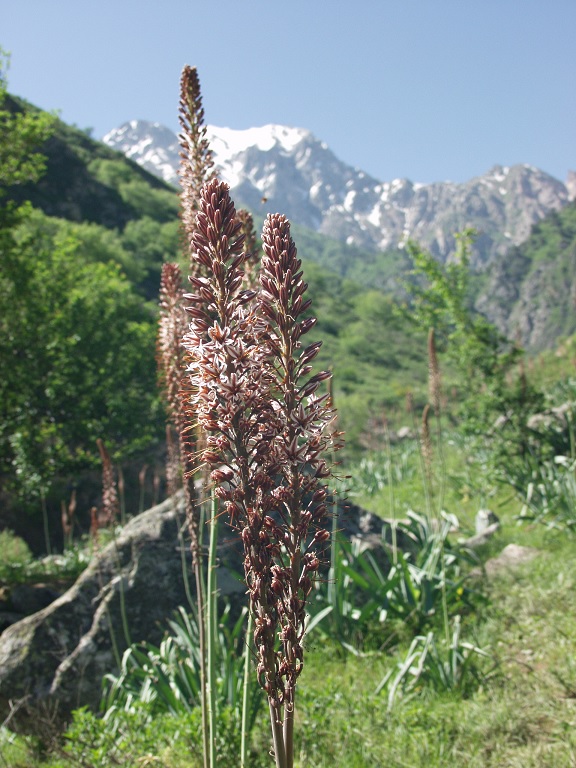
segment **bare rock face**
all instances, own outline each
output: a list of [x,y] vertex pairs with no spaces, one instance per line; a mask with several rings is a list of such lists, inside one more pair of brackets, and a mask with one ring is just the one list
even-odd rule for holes
[[[129,522],[117,538],[103,549],[70,589],[48,606],[8,627],[0,636],[0,718],[4,719],[16,705],[20,709],[11,724],[24,731],[33,730],[39,713],[49,712],[55,721],[64,721],[74,708],[83,705],[97,707],[100,698],[102,676],[118,667],[118,657],[132,641],[160,642],[165,620],[177,606],[188,603],[184,573],[191,574],[189,551],[182,538],[183,516],[181,504],[168,500]],[[245,586],[226,568],[220,567],[220,592],[244,594]],[[192,578],[189,589],[194,590]]]

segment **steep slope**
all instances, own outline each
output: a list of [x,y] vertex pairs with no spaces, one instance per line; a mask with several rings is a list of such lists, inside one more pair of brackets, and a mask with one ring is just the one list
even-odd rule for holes
[[533,228],[531,235],[521,246],[511,249],[506,258],[495,263],[490,271],[488,283],[477,302],[477,308],[487,316],[510,338],[516,338],[524,346],[532,351],[538,351],[550,346],[552,340],[576,333],[576,203],[571,203],[559,212],[553,212]]
[[[171,214],[164,212],[163,221],[178,214],[178,201],[173,189],[154,174],[147,171],[138,164],[122,158],[120,154],[75,128],[57,120],[54,133],[40,149],[47,161],[45,173],[38,183],[18,185],[6,190],[7,197],[19,203],[27,199],[50,216],[62,217],[72,221],[94,223],[109,228],[123,229],[129,221],[140,218],[143,214],[140,203],[144,196],[136,191],[138,187],[154,197],[163,199],[165,208],[171,209]],[[9,111],[36,110],[33,106],[12,96],[6,96],[5,106]]]
[[[496,166],[485,174],[462,184],[445,182],[423,185],[404,179],[382,182],[343,162],[308,130],[269,125],[260,128],[238,131],[210,126],[208,134],[221,175],[231,186],[236,199],[256,213],[280,210],[301,225],[348,244],[374,251],[387,251],[401,247],[407,238],[414,238],[441,260],[446,260],[454,251],[454,232],[472,226],[480,232],[473,254],[473,267],[480,269],[528,237],[531,227],[551,211],[560,210],[570,199],[565,185],[540,170],[527,165],[508,167]],[[177,183],[178,145],[176,136],[158,123],[132,121],[105,135],[103,141],[171,183]]]

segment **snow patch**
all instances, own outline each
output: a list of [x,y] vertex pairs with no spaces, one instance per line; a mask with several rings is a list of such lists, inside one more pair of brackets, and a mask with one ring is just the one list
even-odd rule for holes
[[277,146],[282,150],[289,153],[306,138],[311,136],[310,132],[304,129],[287,127],[279,125],[270,124],[261,127],[239,130],[208,125],[206,135],[212,149],[219,162],[224,163],[228,162],[236,155],[243,152],[252,147],[264,152],[268,151]]

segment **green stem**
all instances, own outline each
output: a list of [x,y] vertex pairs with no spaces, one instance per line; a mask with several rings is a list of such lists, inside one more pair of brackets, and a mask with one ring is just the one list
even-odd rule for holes
[[269,706],[273,743],[274,759],[275,757],[276,768],[287,768],[286,757],[283,733],[282,724],[280,720],[279,712],[269,698]]
[[389,496],[390,512],[392,521],[391,530],[393,564],[397,566],[398,558],[397,531],[397,525],[395,507],[394,483],[392,469],[392,454],[388,427],[386,425],[385,432],[385,440],[387,459],[387,475]]
[[197,594],[197,605],[200,657],[201,699],[203,742],[204,768],[210,768],[210,751],[209,747],[210,733],[208,710],[207,681],[206,640],[206,623],[204,591],[202,568],[199,558],[195,564],[195,575]]
[[217,514],[217,499],[213,493],[212,498],[212,513],[209,523],[210,533],[207,580],[206,605],[207,613],[207,674],[208,708],[210,743],[209,748],[210,759],[209,764],[211,768],[215,768],[216,764],[216,663],[217,599],[216,566],[217,530],[218,525]]
[[[200,668],[200,690],[202,722],[204,768],[208,768],[209,750],[209,737],[207,697],[206,684],[206,654],[205,650],[206,642],[204,599],[205,589],[201,560],[201,546],[194,554],[194,572],[196,588],[196,603],[194,601],[190,586],[185,551],[185,541],[182,532],[182,525],[176,502],[175,508],[178,524],[178,536],[180,544],[182,571],[183,581],[188,602],[191,609],[196,612],[199,636]],[[200,510],[200,503],[196,508]]]
[[294,701],[286,702],[284,708],[284,718],[283,731],[285,752],[286,768],[293,768],[294,758]]
[[338,586],[336,583],[337,548],[338,512],[338,505],[336,495],[337,494],[333,493],[332,514],[330,549],[330,567],[328,579],[328,602],[332,607],[332,622],[338,638],[340,635],[340,615],[337,609],[337,598]]
[[252,649],[252,638],[254,622],[253,615],[249,607],[248,615],[244,656],[243,696],[242,701],[241,736],[241,768],[247,768],[248,740],[249,735],[248,722],[250,703],[250,680]]

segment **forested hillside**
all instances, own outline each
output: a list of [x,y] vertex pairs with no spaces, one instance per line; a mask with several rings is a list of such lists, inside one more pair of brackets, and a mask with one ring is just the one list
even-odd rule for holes
[[[4,494],[9,494],[10,524],[21,532],[17,509],[36,511],[45,496],[55,516],[62,496],[88,469],[100,466],[96,440],[102,437],[116,462],[156,465],[161,470],[165,417],[156,386],[155,342],[159,276],[163,261],[180,259],[178,198],[174,190],[133,163],[77,130],[55,119],[51,136],[38,146],[46,160],[44,173],[23,180],[6,179],[2,189],[2,265],[0,277],[0,312],[2,331],[0,366],[5,373],[0,384],[0,469]],[[425,389],[425,342],[394,315],[392,301],[379,290],[367,290],[343,274],[367,284],[375,273],[356,251],[296,229],[295,235],[310,286],[314,312],[319,318],[316,336],[325,340],[319,363],[334,368],[335,392],[350,451],[359,449],[369,421],[402,406],[407,392]],[[4,105],[9,114],[35,114],[35,109],[6,95]],[[93,496],[84,500],[86,505],[98,500]]]

